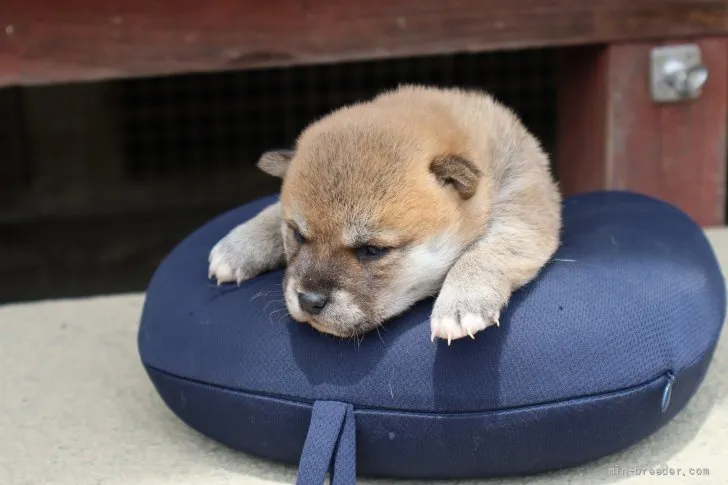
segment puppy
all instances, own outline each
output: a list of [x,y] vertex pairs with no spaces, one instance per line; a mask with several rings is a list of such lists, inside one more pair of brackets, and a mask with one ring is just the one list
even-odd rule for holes
[[309,125],[298,137],[293,151],[273,151],[263,154],[257,166],[268,174],[282,178],[281,200],[234,229],[212,248],[209,257],[209,276],[221,282],[242,282],[271,269],[287,266],[282,286],[286,305],[291,317],[327,334],[343,337],[365,334],[426,297],[437,295],[430,321],[432,337],[452,341],[499,324],[499,316],[514,290],[531,281],[554,254],[559,242],[561,224],[560,197],[545,152],[513,113],[484,92],[416,86],[403,86],[364,102],[344,107]]

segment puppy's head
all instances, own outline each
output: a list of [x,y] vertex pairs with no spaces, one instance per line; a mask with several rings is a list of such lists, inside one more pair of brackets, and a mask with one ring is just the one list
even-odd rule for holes
[[312,125],[300,135],[294,151],[277,151],[264,154],[259,163],[260,169],[284,179],[281,193],[282,229],[287,266],[284,282],[285,301],[292,318],[308,323],[320,331],[342,337],[362,335],[420,300],[437,292],[449,268],[475,236],[473,227],[479,224],[466,216],[464,207],[479,189],[482,173],[458,148],[458,140],[428,123],[395,122],[372,109],[355,108],[333,114]]

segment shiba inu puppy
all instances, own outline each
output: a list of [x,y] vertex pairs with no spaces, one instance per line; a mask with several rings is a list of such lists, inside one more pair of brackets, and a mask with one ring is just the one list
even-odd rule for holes
[[298,137],[293,151],[267,151],[257,164],[266,173],[282,178],[281,200],[234,229],[210,250],[208,275],[222,282],[240,282],[285,265],[283,290],[286,306],[292,318],[333,336],[348,337],[369,332],[422,299],[437,294],[430,321],[432,337],[453,341],[498,324],[500,313],[514,291],[533,279],[558,247],[561,225],[561,198],[550,171],[548,157],[514,113],[483,92],[405,85],[364,102],[344,107],[309,125]]

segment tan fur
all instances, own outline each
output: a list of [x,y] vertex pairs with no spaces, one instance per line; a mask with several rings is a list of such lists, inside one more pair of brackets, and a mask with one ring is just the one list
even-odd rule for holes
[[[367,332],[426,296],[438,293],[431,321],[433,338],[457,339],[495,324],[512,291],[533,279],[557,248],[560,229],[560,197],[549,170],[549,161],[536,140],[512,112],[481,92],[413,86],[405,86],[366,102],[344,107],[309,125],[299,136],[292,157],[275,151],[263,156],[259,165],[269,173],[283,177],[280,207],[280,233],[287,267],[284,287],[290,315],[325,332],[343,336]],[[247,275],[266,265],[258,263],[254,271],[232,267],[244,257],[213,249],[211,273],[224,281],[230,273]],[[334,296],[320,315],[306,315],[297,303],[294,295],[314,287]],[[361,262],[352,246],[366,244],[393,248],[378,260]],[[294,237],[294,227],[307,239],[302,245]],[[254,250],[238,247],[238,253]]]

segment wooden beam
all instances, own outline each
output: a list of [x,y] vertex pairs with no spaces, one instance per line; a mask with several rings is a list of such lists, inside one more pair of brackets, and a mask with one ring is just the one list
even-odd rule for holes
[[557,151],[557,171],[565,194],[602,189],[621,189],[637,191],[661,198],[680,207],[704,226],[724,224],[725,203],[726,127],[728,116],[728,37],[691,40],[701,46],[703,63],[709,68],[709,78],[699,98],[691,101],[663,104],[652,101],[649,92],[649,52],[652,47],[662,44],[634,43],[569,49],[564,52],[559,90],[559,139]]
[[0,42],[0,84],[29,84],[185,72],[221,70],[460,52],[531,47],[573,45],[600,42],[686,36],[728,34],[728,3],[724,0],[490,0],[424,0],[417,2],[398,0],[343,1],[317,0],[216,0],[208,2],[197,0],[7,0],[0,2],[0,11],[6,43]]

